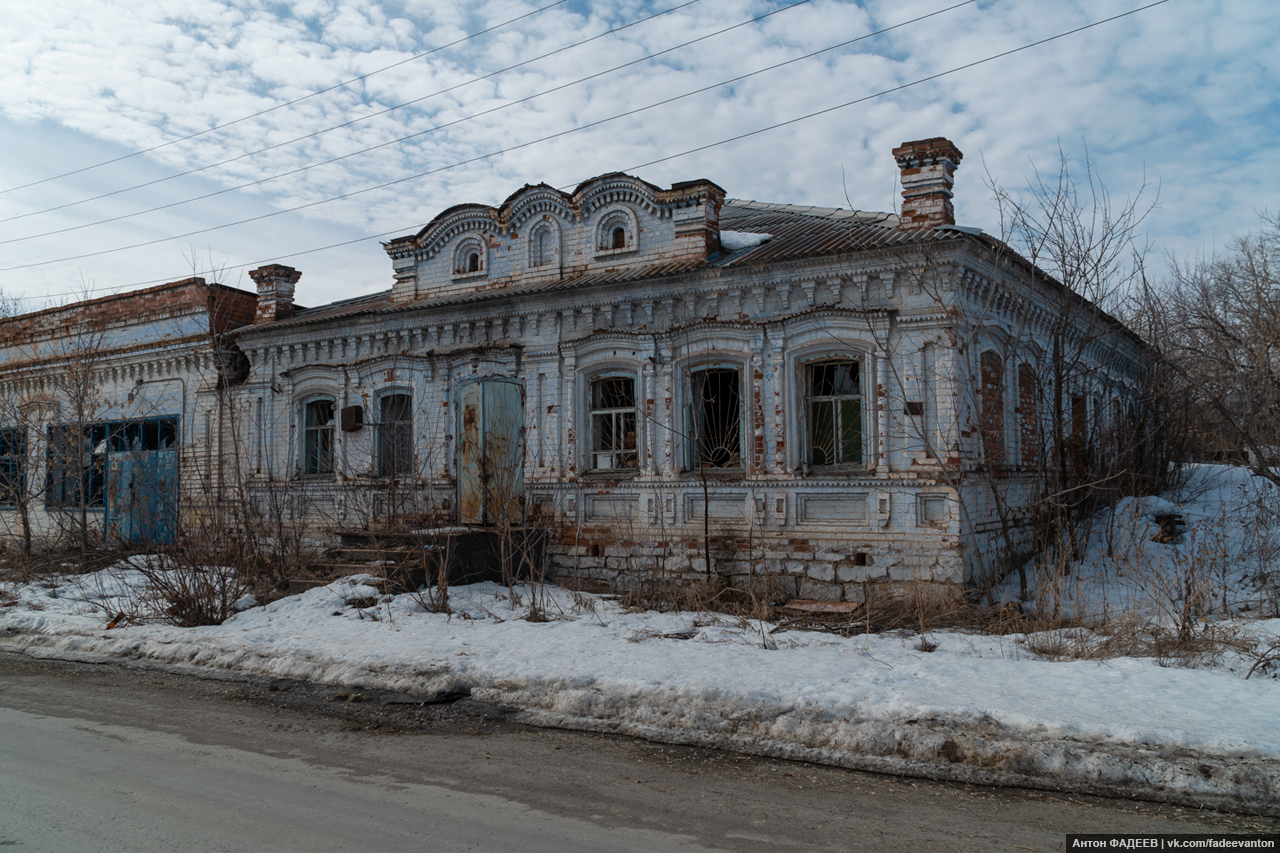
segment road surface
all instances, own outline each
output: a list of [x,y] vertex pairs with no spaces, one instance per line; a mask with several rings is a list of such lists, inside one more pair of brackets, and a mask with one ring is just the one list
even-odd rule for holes
[[610,736],[533,728],[506,721],[501,710],[469,700],[421,705],[422,698],[278,681],[213,681],[131,668],[48,662],[0,653],[0,846],[19,851],[380,851],[914,851],[1059,850],[1067,832],[1275,832],[1279,821],[1092,797],[927,782]]

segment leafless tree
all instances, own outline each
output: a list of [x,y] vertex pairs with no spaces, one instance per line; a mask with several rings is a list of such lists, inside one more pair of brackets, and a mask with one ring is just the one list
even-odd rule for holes
[[1280,486],[1280,368],[1280,217],[1264,214],[1256,231],[1236,239],[1221,256],[1171,264],[1170,281],[1144,288],[1145,316],[1151,328],[1150,336],[1173,375],[1169,383],[1170,404],[1197,421],[1203,431],[1195,437],[1201,451],[1224,455],[1244,461],[1255,474]]

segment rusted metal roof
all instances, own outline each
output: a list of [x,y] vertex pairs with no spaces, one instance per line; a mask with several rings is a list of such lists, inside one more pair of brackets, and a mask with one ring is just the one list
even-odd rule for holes
[[765,203],[750,201],[728,200],[721,210],[720,227],[726,230],[771,234],[773,238],[767,242],[732,253],[713,262],[713,266],[725,268],[835,254],[846,252],[908,245],[961,237],[957,232],[931,229],[903,232],[897,230],[897,216],[893,214]]
[[720,226],[724,230],[770,234],[771,239],[761,244],[702,260],[684,260],[641,266],[622,265],[563,278],[507,281],[499,280],[477,290],[403,302],[392,301],[390,290],[303,310],[269,325],[274,328],[322,322],[339,318],[448,305],[474,303],[496,298],[508,299],[598,285],[658,279],[691,273],[704,268],[732,268],[812,257],[962,238],[959,230],[930,229],[908,232],[898,232],[896,214],[732,200],[727,200],[720,211]]

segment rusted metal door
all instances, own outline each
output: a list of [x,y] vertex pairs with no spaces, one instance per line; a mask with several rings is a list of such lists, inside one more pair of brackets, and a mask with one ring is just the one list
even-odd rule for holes
[[108,457],[104,506],[107,537],[130,543],[148,545],[174,543],[178,500],[178,470],[176,450],[109,452]]
[[483,525],[518,525],[521,519],[523,489],[524,423],[522,388],[516,381],[502,379],[487,379],[461,386],[460,390],[459,501],[461,523]]

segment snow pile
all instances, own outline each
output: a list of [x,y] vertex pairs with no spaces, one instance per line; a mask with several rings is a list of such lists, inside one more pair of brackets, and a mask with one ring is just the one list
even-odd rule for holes
[[[380,596],[371,576],[357,576],[238,613],[220,626],[184,629],[152,624],[105,630],[106,614],[118,606],[131,575],[116,571],[12,588],[17,601],[0,610],[0,645],[32,655],[89,660],[130,658],[168,669],[246,673],[426,694],[470,689],[474,697],[519,709],[528,722],[613,732],[891,772],[960,780],[1154,796],[1178,802],[1269,810],[1280,798],[1280,680],[1243,677],[1227,669],[1166,668],[1150,658],[1054,663],[1034,658],[1017,638],[938,631],[935,652],[921,652],[918,637],[885,634],[846,638],[828,634],[781,632],[764,641],[771,625],[711,614],[626,612],[613,601],[550,587],[545,593],[550,622],[527,622],[529,588],[518,588],[519,604],[500,585],[482,584],[450,590],[451,615],[426,612],[414,595]],[[1262,626],[1280,634],[1280,619]]]
[[[1027,567],[1033,602],[1042,611],[1099,623],[1118,618],[1149,619],[1170,628],[1189,618],[1202,626],[1239,615],[1280,616],[1280,489],[1240,468],[1220,465],[1192,466],[1186,484],[1172,497],[1125,498],[1093,519],[1083,534],[1082,558],[1061,566]],[[1015,572],[1003,584],[999,595],[1007,601],[1017,600],[1019,583]],[[1179,516],[1185,524],[1166,531],[1158,520]]]
[[723,249],[728,252],[732,252],[760,245],[773,239],[773,235],[765,233],[743,232],[728,230],[720,230],[720,242]]

